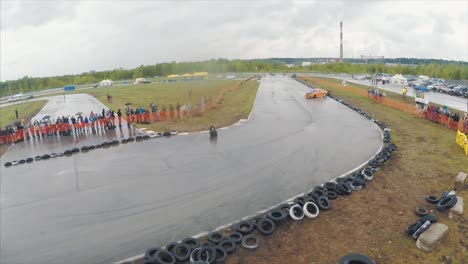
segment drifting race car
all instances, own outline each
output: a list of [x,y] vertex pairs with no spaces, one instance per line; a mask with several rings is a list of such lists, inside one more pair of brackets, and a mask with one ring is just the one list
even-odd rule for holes
[[325,90],[320,88],[316,88],[312,89],[304,95],[306,99],[318,98],[326,96],[328,93],[329,92]]

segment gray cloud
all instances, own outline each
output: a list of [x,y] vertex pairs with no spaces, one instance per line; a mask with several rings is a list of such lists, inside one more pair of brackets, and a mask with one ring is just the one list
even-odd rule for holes
[[388,1],[267,1],[122,1],[53,1],[17,2],[2,0],[0,34],[0,80],[13,79],[24,76],[46,76],[122,67],[126,68],[166,61],[185,61],[218,58],[313,57],[338,57],[339,39],[339,22],[344,21],[344,35],[345,57],[358,57],[362,55],[382,55],[388,57],[423,57],[468,60],[466,24],[467,10],[465,1],[432,1],[426,2]]

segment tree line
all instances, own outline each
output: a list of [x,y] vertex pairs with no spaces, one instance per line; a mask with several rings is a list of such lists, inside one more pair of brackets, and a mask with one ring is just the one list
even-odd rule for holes
[[314,64],[306,67],[302,67],[298,65],[291,68],[286,67],[284,59],[229,60],[225,59],[214,59],[210,60],[197,62],[182,62],[160,63],[152,65],[142,65],[133,69],[126,69],[120,68],[108,71],[91,72],[73,75],[69,75],[46,77],[30,77],[26,76],[17,80],[11,80],[0,83],[0,96],[13,94],[21,92],[27,92],[45,89],[62,87],[68,85],[80,85],[97,83],[104,79],[110,79],[115,81],[122,80],[130,80],[143,77],[147,78],[158,76],[166,76],[170,74],[179,74],[204,71],[211,73],[244,72],[299,72],[312,71],[326,73],[340,73],[359,74],[366,73],[371,74],[378,73],[422,75],[436,76],[440,78],[458,80],[468,80],[468,64],[456,62],[448,63],[436,63],[413,65],[408,66],[400,64],[394,65],[389,65],[382,63],[359,64],[347,62],[342,63]]

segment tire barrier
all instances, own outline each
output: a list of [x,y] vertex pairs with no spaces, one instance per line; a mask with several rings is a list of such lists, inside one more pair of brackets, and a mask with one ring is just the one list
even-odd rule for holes
[[212,243],[217,245],[217,244],[223,240],[224,240],[224,236],[221,233],[217,232],[213,232],[208,235],[208,241],[212,242]]
[[280,208],[281,209],[276,209],[270,210],[267,214],[267,218],[271,219],[273,221],[278,224],[286,220],[290,211],[291,206],[289,204],[288,206],[288,211],[283,210]]
[[375,261],[366,255],[357,253],[353,253],[345,256],[341,258],[339,263],[342,264],[375,264]]
[[254,249],[258,248],[260,241],[258,237],[252,234],[251,235],[245,236],[242,240],[241,244],[244,248],[253,250]]
[[[292,219],[298,221],[298,220],[302,220],[304,217],[304,213],[302,207],[298,204],[294,204],[290,209],[289,214]],[[322,195],[321,197],[323,197]]]
[[168,251],[164,249],[159,249],[154,255],[152,259],[154,263],[163,264],[175,264],[176,260],[174,256]]
[[198,252],[197,255],[197,260],[203,260],[207,262],[212,263],[216,260],[217,256],[217,250],[212,246],[202,246]]
[[219,246],[223,248],[227,253],[228,254],[233,254],[236,250],[236,242],[233,241],[235,240],[229,239],[225,239],[219,243]]
[[190,258],[191,250],[187,245],[183,244],[176,244],[172,249],[172,250],[167,249],[167,251],[172,253],[177,261],[181,261],[182,262],[187,260]]
[[257,225],[257,228],[260,233],[266,236],[271,235],[274,231],[276,227],[275,223],[270,219],[268,218],[262,218]]
[[243,236],[241,233],[237,232],[233,232],[228,235],[228,240],[231,240],[237,244],[241,243]]
[[181,243],[186,245],[193,250],[196,248],[200,247],[200,241],[198,239],[194,238],[187,238],[183,240],[182,241]]
[[212,263],[224,263],[226,259],[228,254],[227,254],[226,250],[222,247],[218,246],[214,246],[216,253],[215,261]]
[[[295,221],[299,221],[306,218],[311,220],[318,217],[321,211],[325,211],[331,209],[331,201],[337,199],[341,196],[351,195],[353,191],[358,191],[367,186],[367,184],[375,178],[377,172],[387,161],[391,160],[393,152],[397,150],[397,146],[393,143],[391,133],[386,124],[375,119],[365,112],[329,95],[329,97],[352,109],[371,121],[381,130],[384,144],[381,150],[364,165],[344,176],[315,187],[303,195],[298,196],[261,214],[237,223],[235,227],[236,231],[228,234],[224,237],[220,232],[213,232],[208,235],[208,242],[201,244],[198,239],[190,238],[184,239],[181,243],[187,245],[191,251],[189,258],[192,264],[197,263],[212,263],[217,260],[226,258],[222,251],[226,252],[226,255],[234,253],[238,244],[247,249],[253,250],[259,247],[260,242],[260,238],[255,235],[255,231],[264,236],[268,236],[272,234],[280,223],[286,222],[290,218]],[[413,235],[422,227],[425,222],[433,222],[437,221],[434,215],[427,214],[414,224],[408,227],[407,232],[408,235]],[[360,261],[359,254],[352,254],[342,258],[343,261],[349,261],[339,263],[356,263],[352,261]],[[171,132],[167,131],[163,133],[158,133],[158,136],[172,136]],[[371,262],[361,262],[364,263],[374,263],[371,259]],[[188,254],[184,251],[184,257]],[[128,138],[129,141],[134,139]]]
[[144,255],[144,259],[148,260],[152,260],[157,252],[161,249],[159,248],[151,248],[147,250]]
[[241,221],[236,227],[237,232],[241,233],[243,235],[247,235],[253,232],[255,227],[254,226],[251,222],[245,221]]
[[305,216],[309,218],[316,218],[319,214],[319,209],[317,205],[315,203],[311,202],[307,202],[303,207],[303,211]]
[[[148,135],[139,136],[134,137],[130,137],[126,139],[122,139],[121,141],[115,140],[102,142],[101,144],[87,146],[83,146],[79,148],[75,148],[68,150],[63,151],[65,152],[47,154],[39,155],[34,158],[29,158],[25,159],[26,162],[12,164],[14,163],[10,161],[9,162],[5,162],[4,167],[10,167],[13,165],[30,163],[34,161],[46,160],[52,158],[60,157],[65,156],[70,156],[75,153],[81,152],[85,153],[95,149],[104,148],[108,148],[112,146],[116,146],[120,144],[120,143],[124,144],[137,141],[149,140],[151,137]],[[168,132],[170,137],[170,135],[176,135],[179,133],[176,131],[172,131]],[[163,133],[158,133],[161,134]]]

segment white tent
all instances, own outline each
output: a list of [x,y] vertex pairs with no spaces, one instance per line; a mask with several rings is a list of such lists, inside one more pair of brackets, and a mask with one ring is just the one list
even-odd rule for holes
[[394,76],[390,78],[390,84],[399,85],[408,85],[407,79],[400,74],[398,74],[394,75]]
[[104,87],[108,86],[112,86],[113,85],[113,81],[108,79],[104,80],[99,83],[99,86]]

